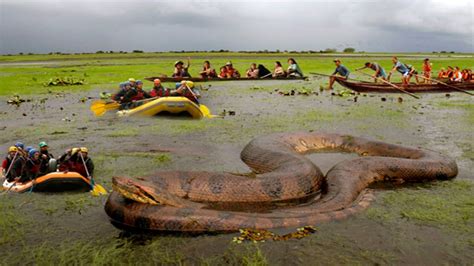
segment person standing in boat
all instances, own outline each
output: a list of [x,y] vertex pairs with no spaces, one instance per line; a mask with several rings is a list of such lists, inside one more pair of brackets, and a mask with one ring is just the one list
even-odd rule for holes
[[408,85],[410,74],[410,70],[406,67],[407,66],[400,61],[399,61],[397,57],[394,56],[392,59],[393,64],[393,68],[392,69],[389,73],[387,79],[389,82],[391,77],[391,76],[394,71],[398,71],[402,76],[402,84],[404,85]]
[[375,62],[366,62],[364,67],[358,69],[355,71],[361,70],[367,68],[374,70],[375,72],[373,76],[375,83],[380,77],[380,79],[387,80],[387,76],[385,71],[383,67],[379,64]]
[[35,149],[31,149],[28,154],[28,158],[26,160],[24,168],[22,172],[21,178],[19,180],[20,183],[24,183],[37,178],[40,174],[41,161],[40,158],[40,153],[39,151]]
[[429,60],[429,58],[425,58],[423,62],[422,69],[423,71],[424,83],[429,84],[431,83],[432,69],[432,65]]
[[286,77],[286,73],[280,61],[276,61],[275,64],[274,70],[272,76],[272,77],[276,78],[281,77]]
[[206,79],[217,78],[217,74],[214,68],[211,67],[210,61],[207,60],[205,61],[204,62],[202,71],[199,73],[201,76],[201,78]]
[[188,56],[187,62],[187,66],[186,64],[185,66],[183,61],[176,61],[174,65],[175,68],[173,73],[172,76],[174,78],[190,78],[191,76],[188,71],[188,70],[190,66],[190,59]]
[[246,72],[247,79],[248,78],[253,79],[257,79],[259,76],[259,69],[257,67],[256,63],[252,63],[250,67]]
[[344,66],[339,59],[334,59],[333,62],[335,63],[336,67],[335,71],[332,73],[329,79],[329,85],[328,89],[332,90],[333,89],[333,85],[336,80],[337,79],[341,79],[346,80],[349,78],[350,72],[347,67]]
[[294,58],[289,58],[288,61],[289,66],[287,70],[287,77],[302,77],[304,76],[302,71],[301,69]]
[[419,80],[418,75],[419,77],[418,73],[419,74],[418,72],[413,65],[407,64],[405,64],[406,68],[409,70],[408,81],[409,84],[411,77],[415,76],[416,83],[419,84]]
[[48,148],[49,148],[47,143],[43,141],[39,143],[40,161],[41,159],[40,173],[42,174],[46,174],[50,172],[50,160],[55,158],[54,157],[49,151]]

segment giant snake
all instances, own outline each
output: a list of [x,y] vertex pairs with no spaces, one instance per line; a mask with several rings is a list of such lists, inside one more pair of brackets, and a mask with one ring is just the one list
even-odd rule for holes
[[[312,225],[320,222],[344,218],[367,207],[374,198],[373,194],[366,188],[372,183],[382,181],[418,182],[439,179],[443,180],[453,178],[457,175],[458,169],[454,160],[437,152],[424,149],[407,147],[345,135],[306,132],[273,134],[253,139],[241,152],[241,158],[252,170],[254,176],[222,172],[186,171],[163,171],[150,176],[134,179],[123,177],[113,177],[114,192],[109,196],[105,209],[114,224],[125,229],[192,232],[235,231],[241,228],[263,229]],[[338,163],[324,176],[318,167],[303,154],[322,151],[352,152],[361,155],[356,158]]]

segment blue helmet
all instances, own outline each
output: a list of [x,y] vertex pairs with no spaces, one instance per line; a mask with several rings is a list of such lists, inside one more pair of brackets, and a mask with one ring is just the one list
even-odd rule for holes
[[123,82],[119,83],[119,88],[123,89],[125,86],[127,82]]
[[140,80],[137,80],[135,84],[137,85],[142,84],[144,83]]
[[14,145],[18,148],[24,149],[24,144],[22,142],[18,142]]
[[181,86],[181,82],[177,82],[175,85],[175,87],[176,89],[180,87]]
[[30,158],[34,156],[35,153],[39,152],[39,151],[33,148],[28,152],[28,154]]
[[30,150],[31,152],[31,150],[35,148],[31,146],[27,146],[25,149],[25,150],[28,154]]

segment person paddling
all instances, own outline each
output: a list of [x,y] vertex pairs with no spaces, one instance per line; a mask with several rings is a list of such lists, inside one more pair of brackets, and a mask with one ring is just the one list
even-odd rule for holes
[[380,78],[384,80],[387,80],[387,76],[385,71],[383,67],[379,64],[375,62],[366,62],[364,67],[357,69],[356,71],[362,70],[368,68],[374,70],[375,72],[373,76],[375,83]]
[[347,80],[350,74],[350,72],[347,67],[346,67],[341,63],[340,59],[334,59],[333,62],[335,63],[336,67],[335,71],[334,71],[330,77],[328,90],[329,89],[331,90],[333,89],[333,85],[336,80],[336,79],[340,79]]
[[393,64],[393,68],[391,70],[388,75],[387,80],[390,81],[391,76],[394,71],[398,71],[402,76],[402,84],[404,85],[408,85],[410,74],[410,70],[406,67],[407,66],[400,61],[399,61],[397,57],[394,56],[392,59]]
[[88,148],[86,147],[80,147],[77,155],[74,161],[75,167],[74,167],[76,172],[83,176],[87,178],[89,178],[93,177],[94,171],[94,164],[92,160],[88,155]]
[[17,173],[16,171],[12,170],[13,166],[22,156],[16,146],[10,146],[8,150],[7,156],[5,158],[2,163],[2,167],[4,171],[4,175],[7,181],[10,182],[14,181],[16,177],[21,175],[21,172]]

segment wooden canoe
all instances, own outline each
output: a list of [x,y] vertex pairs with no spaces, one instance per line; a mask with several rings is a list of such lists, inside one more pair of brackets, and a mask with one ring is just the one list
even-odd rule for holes
[[[396,85],[405,90],[409,92],[458,92],[460,91],[450,87],[453,86],[461,90],[474,90],[474,82],[463,82],[461,83],[449,83],[450,86],[439,84],[431,83],[433,84],[411,84],[403,86],[401,83],[393,83]],[[345,87],[354,91],[361,92],[371,92],[394,93],[400,93],[400,91],[393,87],[389,85],[384,83],[362,82],[357,82],[339,79],[335,79],[339,84]]]
[[199,77],[183,78],[163,77],[160,77],[156,76],[158,77],[148,77],[144,78],[145,80],[152,81],[156,79],[160,79],[162,83],[163,82],[179,82],[183,80],[186,80],[196,82],[204,82],[225,81],[249,81],[270,80],[305,80],[308,78],[306,77],[279,77],[273,78],[275,77],[261,78],[249,78],[245,77],[237,78],[203,78]]

